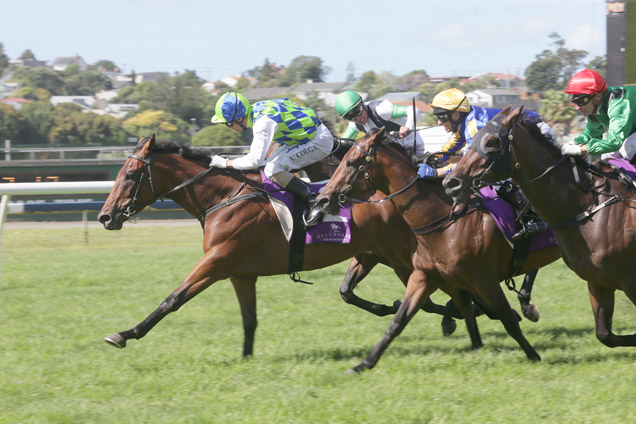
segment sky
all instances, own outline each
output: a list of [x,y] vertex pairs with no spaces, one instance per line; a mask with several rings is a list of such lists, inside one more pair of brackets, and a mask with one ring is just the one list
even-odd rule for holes
[[556,31],[566,42],[565,48],[587,50],[586,61],[606,54],[606,4],[605,0],[350,0],[323,0],[311,2],[303,0],[225,0],[0,0],[0,40],[9,59],[16,59],[29,48],[38,60],[46,60],[50,65],[56,57],[80,55],[89,65],[101,60],[111,60],[125,72],[180,72],[193,69],[203,80],[214,81],[230,75],[237,75],[269,61],[287,67],[296,56],[318,56],[329,71],[324,79],[330,82],[344,81],[352,68],[356,78],[366,71],[387,72],[400,76],[414,70],[424,70],[431,76],[470,76],[485,72],[505,72],[521,76],[542,51],[553,48],[549,34]]

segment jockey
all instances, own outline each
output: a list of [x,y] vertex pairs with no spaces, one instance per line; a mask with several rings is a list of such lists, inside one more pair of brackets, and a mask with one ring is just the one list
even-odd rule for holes
[[[457,156],[469,148],[476,133],[501,111],[501,109],[489,109],[471,106],[465,94],[456,88],[452,88],[438,93],[430,104],[437,119],[439,125],[443,125],[446,131],[452,134],[447,142],[442,148],[440,162],[447,165],[439,168],[434,168],[426,164],[419,164],[418,174],[422,179],[442,178],[456,167]],[[511,204],[515,209],[523,228],[513,236],[514,241],[544,231],[548,228],[546,223],[531,209],[529,203],[517,186],[505,180],[497,190],[499,197]],[[533,111],[526,111],[524,115],[536,118],[541,133],[556,140],[551,128],[541,120],[539,115]]]
[[[573,140],[562,146],[562,155],[600,154],[602,159],[613,157],[632,160],[636,151],[636,87],[629,86],[615,87],[608,87],[602,76],[596,71],[586,69],[577,73],[570,79],[566,93],[570,95],[570,99],[580,113],[587,118],[587,125],[583,132]],[[605,131],[608,135],[603,138]]]
[[[385,127],[389,131],[397,133],[397,141],[408,150],[413,150],[413,137],[407,137],[414,129],[414,116],[419,115],[419,110],[410,106],[393,105],[389,100],[364,102],[359,94],[353,91],[345,91],[337,96],[335,104],[336,112],[344,119],[350,121],[346,130],[341,138],[354,139],[361,132],[368,133],[371,129]],[[416,132],[416,156],[421,157],[425,154],[423,139]]]
[[[317,195],[308,184],[292,174],[291,170],[299,170],[328,156],[333,148],[333,136],[326,126],[322,124],[312,109],[299,106],[285,98],[261,101],[251,105],[244,96],[236,92],[228,92],[218,100],[212,120],[213,124],[224,124],[238,132],[242,132],[249,128],[253,128],[253,140],[248,154],[234,159],[229,159],[216,155],[211,158],[210,167],[231,168],[241,170],[254,169],[263,166],[265,175],[278,185],[295,194],[305,201],[311,208]],[[323,214],[322,210],[315,208],[304,216],[305,226],[313,226],[320,222]],[[271,143],[277,143],[282,146],[270,157],[265,158]]]

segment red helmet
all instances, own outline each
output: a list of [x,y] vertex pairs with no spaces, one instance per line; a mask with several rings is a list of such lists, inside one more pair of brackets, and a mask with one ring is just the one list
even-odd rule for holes
[[581,94],[594,94],[606,91],[607,86],[602,76],[597,71],[586,69],[573,75],[568,84],[568,89],[564,92],[572,95]]

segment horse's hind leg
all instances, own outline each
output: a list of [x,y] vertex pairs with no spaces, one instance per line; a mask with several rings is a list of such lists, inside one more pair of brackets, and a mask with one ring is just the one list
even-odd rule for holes
[[[628,346],[636,346],[636,334],[619,336],[612,333],[612,320],[615,302],[615,290],[601,286],[588,282],[588,287],[590,299],[595,320],[596,336],[603,344],[609,347]],[[632,302],[636,302],[636,293],[626,293]]]
[[233,284],[240,306],[242,315],[244,332],[244,339],[243,356],[249,356],[253,354],[254,337],[257,326],[256,293],[256,278],[239,277],[234,275],[229,278]]
[[[182,284],[175,290],[144,320],[136,326],[129,330],[114,334],[105,338],[105,342],[118,348],[124,348],[128,339],[139,339],[143,337],[160,321],[167,315],[172,312],[176,311],[184,304],[205,289],[218,280],[228,278],[231,273],[221,271],[219,267],[215,267],[215,260],[227,262],[227,258],[215,258],[211,255],[206,254],[195,268],[188,276]],[[213,269],[215,276],[211,277]]]
[[478,293],[491,308],[499,318],[510,336],[515,339],[526,354],[528,359],[538,361],[541,359],[539,355],[525,337],[522,332],[517,318],[514,314],[506,297],[499,283],[494,281],[482,283],[476,286]]
[[539,310],[535,305],[530,303],[532,290],[535,279],[538,272],[538,269],[529,272],[525,275],[523,284],[518,294],[518,297],[523,315],[529,320],[536,323],[539,319]]

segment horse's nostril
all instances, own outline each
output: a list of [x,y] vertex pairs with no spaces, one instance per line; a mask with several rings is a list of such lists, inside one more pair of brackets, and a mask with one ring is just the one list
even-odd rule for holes
[[98,217],[98,221],[103,224],[109,221],[110,221],[110,216],[107,214],[103,214],[99,216]]

